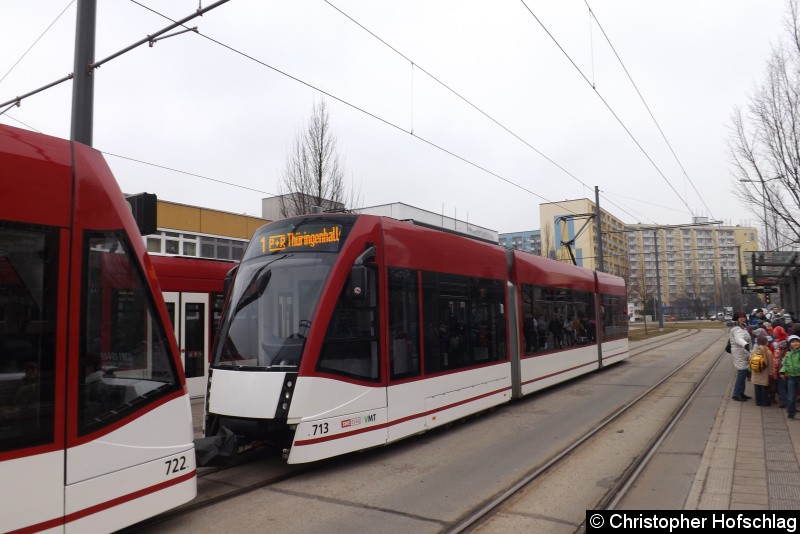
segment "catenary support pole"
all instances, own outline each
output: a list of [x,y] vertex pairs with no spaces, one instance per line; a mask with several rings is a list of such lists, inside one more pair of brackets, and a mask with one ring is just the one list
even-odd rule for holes
[[94,77],[92,65],[94,61],[96,24],[96,0],[78,0],[77,5],[73,89],[72,97],[71,140],[91,146],[93,139],[93,111]]
[[595,185],[595,207],[596,237],[597,270],[605,273],[604,262],[602,232],[602,227],[601,212],[599,202],[599,187]]
[[659,330],[663,330],[664,326],[663,315],[661,290],[660,277],[659,255],[658,240],[658,230],[654,230],[655,263],[656,273],[657,298],[656,307],[656,313],[658,317],[659,326]]

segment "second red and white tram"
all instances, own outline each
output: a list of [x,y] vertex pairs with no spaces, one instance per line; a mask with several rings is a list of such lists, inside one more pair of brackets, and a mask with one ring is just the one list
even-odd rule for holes
[[285,219],[260,228],[251,241],[236,274],[214,350],[207,403],[206,434],[213,435],[222,426],[253,439],[282,440],[289,463],[309,462],[402,439],[628,357],[626,289],[621,279],[408,222],[373,216],[324,214]]
[[188,391],[191,398],[199,398],[205,396],[206,390],[211,348],[222,313],[224,281],[227,273],[238,264],[232,261],[216,260],[178,256],[150,255],[150,259],[158,279],[176,339],[186,379]]
[[132,215],[103,157],[89,146],[0,125],[0,482],[0,532],[111,532],[189,501],[196,495],[196,474],[190,406],[173,336],[169,335],[167,314],[154,273]]

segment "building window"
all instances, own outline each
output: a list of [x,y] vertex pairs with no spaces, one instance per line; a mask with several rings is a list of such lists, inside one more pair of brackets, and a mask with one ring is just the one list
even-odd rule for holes
[[215,259],[240,261],[243,256],[248,240],[231,238],[223,238],[184,233],[161,231],[159,233],[146,236],[145,241],[148,252],[154,254],[164,254]]
[[158,254],[162,253],[162,239],[159,237],[148,236],[146,239],[146,244],[148,253],[153,253]]

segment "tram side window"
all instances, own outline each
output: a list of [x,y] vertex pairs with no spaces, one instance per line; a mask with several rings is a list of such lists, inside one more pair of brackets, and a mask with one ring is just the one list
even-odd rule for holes
[[430,272],[424,272],[422,276],[423,284],[423,303],[425,358],[425,372],[429,374],[447,370],[461,368],[499,360],[506,357],[505,332],[504,288],[501,281]]
[[388,268],[389,332],[391,379],[401,379],[420,375],[420,357],[418,271],[398,268]]
[[503,281],[475,278],[470,278],[470,343],[472,363],[475,364],[507,358],[506,339],[505,294],[505,285]]
[[165,328],[155,310],[152,294],[123,234],[109,233],[87,233],[84,246],[83,290],[79,371],[78,421],[80,434],[89,433],[129,415],[141,407],[178,389],[179,384]]
[[540,352],[546,348],[547,344],[547,320],[541,306],[537,305],[536,290],[538,289],[539,296],[538,300],[541,300],[541,288],[535,288],[533,285],[523,284],[521,291],[522,338],[523,353],[530,354]]
[[594,344],[596,341],[596,327],[594,292],[576,291],[574,294],[574,304],[575,314],[573,318],[573,322],[575,330],[575,342],[577,345],[586,344]]
[[612,339],[626,336],[628,332],[629,321],[625,296],[602,294],[603,339]]
[[594,343],[595,335],[594,297],[592,292],[581,291],[562,288],[555,288],[523,284],[521,293],[523,322],[522,327],[523,349],[525,354],[532,354]]
[[0,453],[53,442],[54,436],[54,418],[57,297],[59,246],[58,231],[54,229],[10,223],[0,221]]
[[[376,382],[380,380],[380,359],[379,355],[377,298],[371,303],[351,299],[350,279],[348,279],[341,292],[327,330],[317,367],[317,371],[328,372],[362,380]],[[377,295],[377,290],[374,286],[368,292],[373,295]]]

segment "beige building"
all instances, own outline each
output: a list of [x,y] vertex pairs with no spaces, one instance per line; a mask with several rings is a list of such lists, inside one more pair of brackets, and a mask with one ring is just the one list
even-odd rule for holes
[[[572,262],[568,248],[562,243],[573,241],[572,250],[577,265],[594,270],[598,269],[598,256],[596,248],[596,223],[594,219],[595,203],[587,198],[540,204],[540,230],[542,255],[559,261]],[[601,208],[602,220],[601,230],[603,237],[603,271],[618,276],[627,277],[628,268],[627,241],[624,222]]]
[[[756,228],[723,226],[698,216],[688,225],[655,226],[651,225],[626,225],[630,268],[628,283],[629,291],[629,300],[639,306],[657,293],[656,272],[659,278],[662,304],[684,310],[689,315],[702,315],[715,312],[724,307],[740,308],[742,304],[741,275],[747,274],[749,253],[758,249],[758,237]],[[658,253],[658,269],[656,269],[656,248]]]

